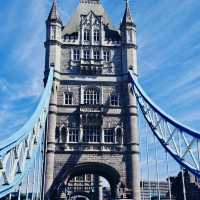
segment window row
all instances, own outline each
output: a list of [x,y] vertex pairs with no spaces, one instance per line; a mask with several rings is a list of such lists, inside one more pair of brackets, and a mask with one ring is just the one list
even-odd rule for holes
[[[83,38],[85,42],[86,42],[90,41],[92,37],[92,33],[91,30],[87,29],[84,29],[84,34]],[[94,42],[99,42],[100,40],[100,31],[96,29],[96,30],[93,31],[93,38]]]
[[[85,105],[96,105],[100,104],[100,91],[96,89],[90,88],[89,88],[85,90],[84,93],[83,97],[83,101]],[[120,98],[119,94],[114,94],[110,96],[110,105],[113,106],[119,106],[120,104]],[[73,93],[64,93],[64,104],[67,105],[72,105],[73,103]]]
[[70,181],[70,183],[75,182],[75,184],[77,184],[77,180],[78,182],[83,181],[83,183],[86,181],[92,181],[92,175],[90,174],[85,174],[83,175],[77,176],[72,178]]
[[68,139],[68,141],[71,142],[78,142],[79,140],[79,130],[77,129],[72,129],[70,128],[68,132],[68,138],[67,137],[67,130],[64,126],[61,130],[61,139],[60,137],[61,142],[66,143]]
[[[101,142],[101,129],[100,127],[92,126],[88,126],[83,128],[83,136],[82,141],[86,143],[97,143]],[[79,129],[71,128],[67,130],[64,126],[61,130],[61,135],[60,142],[65,143],[69,142],[76,143],[80,141],[80,133]],[[104,129],[104,143],[121,143],[121,140],[122,136],[120,131],[120,134],[113,129]]]
[[[86,60],[94,59],[95,60],[101,60],[101,55],[99,50],[94,50],[93,53],[93,58],[91,55],[91,51],[89,50],[83,50],[83,59]],[[111,59],[110,52],[109,50],[104,50],[103,53],[103,60],[106,62],[110,62]],[[73,60],[76,61],[80,61],[81,56],[80,55],[80,50],[78,49],[74,49],[73,52]]]
[[84,104],[91,105],[96,105],[100,103],[100,92],[98,90],[94,89],[86,89],[84,92]]

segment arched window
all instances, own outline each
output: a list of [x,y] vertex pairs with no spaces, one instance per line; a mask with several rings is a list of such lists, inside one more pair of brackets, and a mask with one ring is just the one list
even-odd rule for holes
[[64,104],[67,105],[72,105],[73,101],[73,94],[71,93],[64,93]]
[[79,130],[74,128],[70,128],[69,131],[69,142],[78,142],[79,140]]
[[122,130],[120,127],[118,127],[115,129],[116,137],[116,141],[118,144],[122,144],[123,141],[122,138],[123,135]]
[[84,29],[84,41],[89,41],[90,39],[90,30],[88,29]]
[[78,49],[74,49],[73,52],[73,60],[75,61],[79,61],[80,59],[80,50]]
[[83,142],[89,143],[91,142],[95,143],[96,142],[100,142],[101,138],[100,133],[101,135],[100,127],[92,126],[87,126],[83,128]]
[[90,50],[87,49],[83,51],[83,54],[84,60],[89,60],[90,58]]
[[86,89],[84,92],[84,104],[95,105],[99,104],[100,100],[100,96],[99,91],[93,88],[88,88],[90,89]]
[[107,143],[113,143],[114,141],[114,130],[112,129],[105,129],[104,132],[104,142]]
[[104,51],[103,52],[103,57],[105,62],[109,62],[110,60],[110,51],[106,50]]
[[55,133],[55,138],[58,143],[60,135],[60,130],[58,126],[56,126]]
[[132,35],[132,31],[130,30],[128,30],[127,34],[127,38],[128,42],[132,42],[132,38],[133,40]]
[[61,132],[61,141],[62,143],[66,143],[67,141],[67,129],[64,127],[62,127]]
[[54,40],[56,39],[56,26],[52,26],[52,30],[51,39]]
[[119,94],[112,94],[110,97],[110,105],[113,106],[119,106],[120,103],[120,99]]
[[96,42],[100,41],[100,31],[98,30],[94,30],[94,41]]
[[93,59],[96,60],[100,60],[100,51],[99,50],[95,50],[93,53]]

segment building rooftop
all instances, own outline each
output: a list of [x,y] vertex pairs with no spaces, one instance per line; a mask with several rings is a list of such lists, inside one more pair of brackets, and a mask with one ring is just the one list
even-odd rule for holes
[[64,28],[63,33],[63,35],[70,34],[74,33],[79,31],[81,19],[81,15],[88,15],[91,11],[96,14],[94,15],[101,16],[102,16],[103,24],[110,28],[111,30],[114,29],[110,20],[107,14],[100,1],[98,0],[81,0],[74,14]]

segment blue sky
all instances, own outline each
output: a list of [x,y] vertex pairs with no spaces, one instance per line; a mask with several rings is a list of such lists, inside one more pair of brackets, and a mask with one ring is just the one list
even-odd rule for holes
[[[140,70],[140,81],[145,90],[154,101],[165,111],[173,116],[178,120],[200,131],[200,90],[200,19],[200,0],[194,0],[130,0],[131,7],[137,27],[138,47],[138,63]],[[37,104],[43,88],[42,78],[43,80],[44,61],[45,21],[51,6],[51,0],[13,0],[11,1],[0,1],[0,21],[1,25],[0,34],[0,58],[1,62],[0,79],[0,137],[4,137],[10,134],[24,123],[32,113]],[[124,11],[124,0],[102,0],[105,7],[115,26],[118,27]],[[79,0],[58,0],[59,11],[62,19],[65,24],[74,11]]]

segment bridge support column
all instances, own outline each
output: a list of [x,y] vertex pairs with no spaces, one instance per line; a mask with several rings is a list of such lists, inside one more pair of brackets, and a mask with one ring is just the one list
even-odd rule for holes
[[54,166],[55,148],[55,141],[56,123],[56,109],[57,109],[55,105],[56,99],[56,94],[55,89],[56,91],[55,82],[54,84],[53,91],[51,96],[49,112],[48,121],[48,127],[46,135],[47,142],[46,153],[45,173],[44,190],[44,198],[45,200],[49,200],[52,199],[50,195],[50,190],[54,180]]
[[45,178],[45,185],[44,189],[45,195],[45,199],[49,199],[48,194],[49,194],[49,190],[52,184],[54,179],[53,175],[54,169],[54,161],[55,143],[55,139],[54,139],[56,124],[56,115],[54,113],[50,113],[49,116],[48,126],[47,139],[47,144],[46,157],[46,161]]
[[127,174],[128,186],[132,191],[131,190],[132,195],[131,195],[133,200],[139,200],[141,199],[140,188],[140,160],[139,143],[139,139],[138,120],[138,115],[136,99],[135,95],[131,93],[131,87],[129,84],[128,91],[128,103],[129,109],[128,107],[129,113],[128,111],[129,114],[127,126],[127,131],[128,135],[127,140]]

